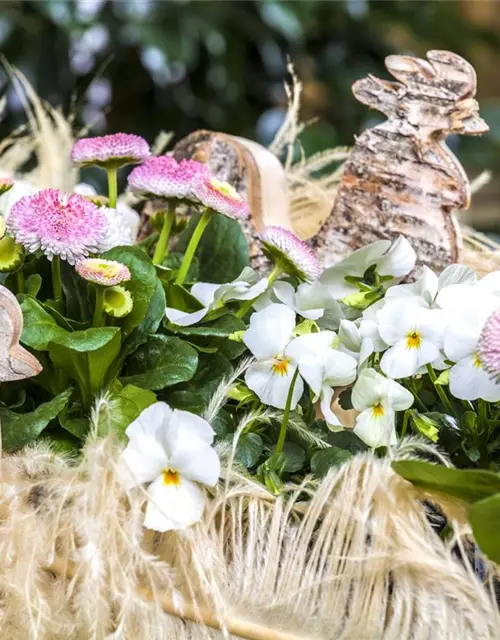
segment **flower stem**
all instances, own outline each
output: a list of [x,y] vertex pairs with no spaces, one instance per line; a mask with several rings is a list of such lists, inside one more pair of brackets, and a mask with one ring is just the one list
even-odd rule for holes
[[62,287],[61,264],[60,258],[58,255],[54,255],[51,262],[51,266],[53,286],[54,298],[56,302],[62,302],[63,299],[62,294]]
[[107,169],[108,187],[108,206],[111,208],[116,208],[117,202],[118,189],[117,180],[117,167]]
[[276,453],[281,453],[284,445],[289,419],[294,388],[298,374],[298,368],[296,368],[295,372],[292,378],[286,401],[286,403],[281,426],[280,429],[278,440],[276,447]]
[[179,285],[183,285],[188,273],[192,260],[205,229],[214,214],[211,210],[206,210],[202,215],[198,222],[197,226],[195,228],[191,237],[184,256],[175,281],[175,284]]
[[104,325],[104,320],[105,320],[103,311],[104,299],[104,289],[98,286],[95,290],[96,291],[95,304],[93,319],[93,327],[100,327]]
[[24,276],[22,268],[21,268],[16,271],[16,276],[17,290],[18,294],[20,294],[24,293]]
[[[258,296],[250,300],[245,301],[238,311],[235,313],[236,317],[243,318],[250,309],[256,300]],[[268,290],[282,273],[284,271],[277,265],[275,265],[268,278]]]
[[428,374],[432,382],[434,387],[442,402],[445,407],[450,415],[457,417],[455,412],[452,406],[450,401],[442,387],[442,385],[436,384],[437,378],[436,374],[431,364],[430,363],[426,365]]
[[409,410],[406,410],[404,414],[402,426],[401,431],[400,438],[402,441],[406,435],[409,419],[409,414],[410,416]]
[[168,243],[170,234],[175,216],[175,210],[173,205],[169,204],[168,210],[163,213],[163,226],[154,252],[153,259],[153,264],[161,264],[163,260],[168,254]]

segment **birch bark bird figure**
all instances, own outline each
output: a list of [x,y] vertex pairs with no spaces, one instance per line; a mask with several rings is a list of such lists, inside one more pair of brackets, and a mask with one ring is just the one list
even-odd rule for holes
[[407,237],[417,252],[418,262],[439,271],[460,258],[461,233],[453,212],[468,207],[470,199],[470,185],[462,166],[444,142],[450,134],[481,135],[489,128],[479,115],[479,106],[474,97],[476,90],[476,75],[472,65],[452,52],[432,50],[427,53],[427,60],[403,56],[388,56],[385,62],[387,69],[399,82],[381,80],[371,75],[353,84],[353,93],[359,101],[387,116],[387,120],[357,137],[352,151],[345,164],[342,180],[331,214],[309,243],[325,266],[330,266],[343,258],[350,252],[376,240],[394,238],[401,234]]

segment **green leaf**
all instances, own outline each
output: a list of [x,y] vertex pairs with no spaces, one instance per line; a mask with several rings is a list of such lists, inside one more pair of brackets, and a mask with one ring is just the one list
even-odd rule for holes
[[247,434],[242,434],[238,441],[235,455],[235,459],[243,465],[247,469],[255,466],[262,454],[263,448],[263,441],[261,436],[255,433],[245,433]]
[[450,371],[449,369],[445,369],[447,370],[442,371],[438,377],[435,383],[440,385],[445,386],[449,385],[449,381]]
[[328,430],[327,440],[331,446],[349,451],[350,453],[355,454],[359,452],[363,452],[368,450],[368,446],[351,430],[346,430],[338,432],[332,432]]
[[500,563],[500,492],[481,500],[472,504],[468,510],[468,515],[469,521],[472,527],[474,536],[477,543],[481,549],[493,562]]
[[104,327],[102,328],[92,328],[63,335],[56,338],[49,345],[50,356],[55,365],[63,370],[73,379],[77,381],[85,407],[89,407],[97,393],[105,386],[107,374],[111,364],[120,351],[121,333],[118,327]]
[[125,335],[129,334],[146,318],[149,306],[157,289],[157,278],[155,268],[150,258],[140,249],[136,247],[115,247],[100,256],[104,259],[115,260],[127,266],[131,273],[131,280],[123,284],[131,293],[133,297],[133,308],[130,314],[127,315],[122,326],[122,329]]
[[[247,242],[239,222],[223,215],[214,215],[203,235],[196,253],[199,260],[199,279],[204,282],[221,283],[232,281],[240,274],[244,267],[249,265],[249,256]],[[187,228],[180,236],[176,250],[184,252],[200,216],[193,216]]]
[[198,354],[194,349],[179,338],[162,335],[150,336],[146,343],[137,349],[128,362],[122,382],[126,384],[132,384],[146,389],[159,390],[169,386],[190,380],[195,374],[198,364]]
[[21,342],[25,345],[36,350],[47,350],[50,342],[57,338],[63,337],[69,333],[60,327],[51,314],[46,311],[40,303],[30,296],[26,296],[21,304],[21,308],[23,312],[24,325],[21,337]]
[[115,433],[124,438],[125,429],[140,415],[141,412],[152,404],[156,402],[156,395],[151,391],[129,384],[124,387],[116,380],[111,389],[111,398],[109,402],[103,403],[99,410],[98,425],[98,431],[99,435],[106,435],[109,433]]
[[325,476],[331,468],[340,466],[352,458],[352,453],[348,451],[332,445],[330,448],[319,451],[314,454],[311,460],[311,469],[315,475],[321,478]]
[[447,494],[467,502],[474,502],[491,496],[500,491],[500,476],[494,472],[483,470],[449,468],[421,461],[397,461],[392,463],[393,470],[416,486],[426,490]]
[[283,453],[285,457],[285,463],[283,471],[291,473],[299,472],[304,466],[306,457],[306,453],[304,449],[296,443],[288,441],[284,443],[283,449]]
[[166,328],[174,333],[183,335],[213,337],[227,338],[232,334],[236,332],[243,331],[246,327],[245,323],[239,318],[232,314],[227,314],[211,322],[185,327],[174,325],[168,323]]
[[25,294],[35,297],[39,293],[42,283],[42,279],[41,275],[37,274],[32,274],[25,280]]
[[4,450],[9,451],[16,450],[31,442],[36,439],[52,420],[58,416],[67,404],[72,393],[72,389],[68,388],[50,401],[43,404],[38,407],[33,412],[27,413],[16,413],[0,406],[0,418],[2,429],[2,443]]
[[61,264],[62,283],[66,308],[66,315],[70,318],[80,321],[87,321],[90,316],[89,289],[87,281],[78,275],[73,267],[63,260]]

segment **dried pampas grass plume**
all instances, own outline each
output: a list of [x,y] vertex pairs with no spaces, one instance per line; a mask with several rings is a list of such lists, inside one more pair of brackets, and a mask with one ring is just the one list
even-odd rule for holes
[[[287,486],[284,497],[275,498],[263,487],[230,467],[231,448],[221,450],[225,479],[212,494],[202,522],[186,531],[157,534],[142,529],[145,492],[139,487],[127,493],[121,484],[119,461],[122,447],[111,437],[97,437],[98,430],[107,426],[95,422],[109,415],[106,396],[93,413],[93,431],[77,464],[41,445],[4,457],[0,514],[0,638],[49,640],[101,638],[130,638],[136,640],[187,640],[242,638],[250,640],[305,640],[435,638],[494,638],[500,621],[494,597],[466,566],[457,561],[452,547],[468,531],[455,524],[455,541],[443,542],[432,529],[415,489],[392,472],[389,459],[379,459],[370,454],[358,455],[317,484],[308,478],[299,486]],[[432,448],[409,440],[394,454],[400,457],[430,456]],[[212,416],[217,412],[218,399],[208,409]]]

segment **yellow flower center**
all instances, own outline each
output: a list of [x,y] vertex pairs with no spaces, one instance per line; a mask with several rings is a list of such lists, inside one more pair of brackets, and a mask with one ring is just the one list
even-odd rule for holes
[[475,352],[474,357],[474,366],[477,368],[481,369],[482,367],[482,365],[479,354],[478,352]]
[[416,331],[412,331],[407,334],[406,339],[406,343],[407,349],[419,349],[421,345],[421,336],[420,332]]
[[372,406],[372,414],[374,418],[378,418],[384,416],[385,412],[383,405],[380,402]]
[[165,485],[171,485],[178,486],[180,483],[180,476],[178,472],[174,470],[168,468],[163,470],[163,481]]
[[223,195],[234,200],[238,201],[242,199],[241,197],[234,187],[230,183],[220,181],[216,178],[212,178],[210,181],[211,187]]
[[287,375],[290,359],[286,357],[276,358],[273,362],[272,366],[273,372],[278,375],[283,376]]

